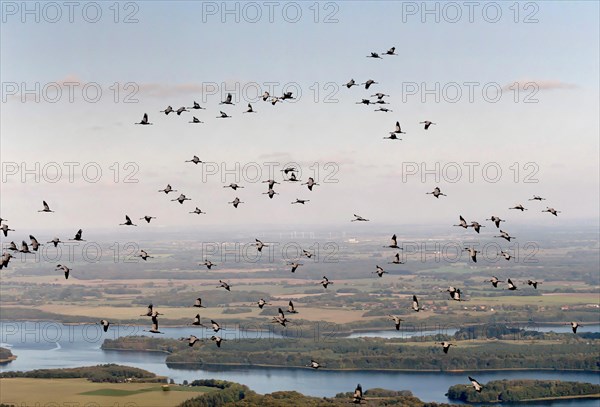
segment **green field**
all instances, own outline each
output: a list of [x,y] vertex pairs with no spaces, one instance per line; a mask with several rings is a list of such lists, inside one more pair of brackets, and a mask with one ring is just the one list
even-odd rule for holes
[[93,402],[102,407],[107,406],[113,407],[116,400],[123,404],[129,402],[141,406],[166,407],[175,406],[183,401],[197,396],[203,393],[217,390],[206,387],[188,387],[176,385],[169,385],[169,391],[164,391],[161,384],[139,383],[97,383],[91,382],[86,379],[42,379],[20,378],[5,378],[0,381],[0,403],[13,404],[24,407],[46,404],[52,402],[58,405],[83,405]]

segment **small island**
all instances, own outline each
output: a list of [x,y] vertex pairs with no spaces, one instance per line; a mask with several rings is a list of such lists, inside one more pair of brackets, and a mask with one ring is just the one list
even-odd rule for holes
[[224,342],[221,348],[217,348],[210,340],[203,339],[193,347],[189,347],[187,342],[174,339],[131,336],[115,339],[106,339],[101,348],[105,350],[140,351],[162,352],[167,354],[165,361],[168,367],[184,369],[209,369],[213,367],[232,366],[249,368],[258,367],[305,368],[311,358],[318,360],[324,370],[370,370],[415,371],[551,370],[599,371],[600,361],[596,350],[600,341],[594,341],[594,347],[584,342],[563,343],[543,340],[534,342],[474,340],[453,342],[458,345],[445,354],[439,343],[444,337],[420,338],[428,340],[413,341],[398,339],[368,338],[343,338],[317,342],[311,339],[269,339],[267,348],[262,340],[233,340]]
[[483,383],[483,388],[481,392],[476,392],[472,385],[456,385],[449,388],[447,395],[449,399],[463,402],[474,403],[508,403],[538,401],[545,401],[563,399],[587,398],[600,399],[600,385],[596,384],[575,382],[566,382],[555,380],[502,380]]
[[17,358],[17,356],[13,354],[10,350],[2,347],[0,347],[0,364],[5,364],[9,363]]

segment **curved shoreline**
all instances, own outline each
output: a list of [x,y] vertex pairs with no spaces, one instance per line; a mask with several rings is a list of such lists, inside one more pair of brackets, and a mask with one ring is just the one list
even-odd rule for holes
[[17,359],[17,356],[15,355],[13,355],[9,357],[4,359],[0,359],[0,365],[7,364]]

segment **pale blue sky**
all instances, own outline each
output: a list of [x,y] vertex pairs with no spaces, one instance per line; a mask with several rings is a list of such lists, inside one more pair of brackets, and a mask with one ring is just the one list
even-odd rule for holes
[[[556,222],[555,217],[537,212],[548,204],[564,211],[557,220],[598,219],[599,49],[599,2],[538,2],[537,24],[513,23],[512,2],[501,3],[503,16],[496,24],[486,22],[478,8],[474,22],[434,23],[432,15],[423,23],[419,14],[402,21],[402,2],[338,2],[337,24],[314,23],[310,2],[301,4],[303,14],[298,23],[288,23],[276,9],[274,24],[264,18],[257,23],[222,21],[219,15],[202,18],[202,2],[179,2],[138,2],[137,24],[114,23],[110,3],[103,4],[103,17],[97,24],[86,23],[76,11],[74,23],[69,23],[65,14],[59,23],[25,21],[9,14],[1,27],[1,83],[49,83],[68,79],[102,84],[103,94],[99,103],[87,103],[76,92],[76,102],[36,103],[9,96],[2,108],[0,151],[2,163],[98,162],[104,171],[100,182],[19,183],[19,176],[10,176],[2,186],[0,215],[9,219],[11,227],[26,228],[75,224],[75,228],[108,226],[122,222],[125,213],[136,219],[147,213],[159,216],[161,226],[196,224],[346,223],[354,212],[382,223],[453,223],[459,212],[480,220],[492,214],[516,216],[506,208],[520,202],[536,209],[526,214],[528,222]],[[273,201],[264,196],[265,184],[250,184],[238,193],[224,188],[220,178],[199,179],[201,168],[182,162],[197,153],[203,161],[239,163],[294,160],[304,165],[318,163],[338,162],[338,184],[323,184],[312,192],[298,185],[281,185]],[[298,82],[303,96],[294,104],[253,103],[257,115],[242,115],[247,100],[225,109],[234,118],[216,121],[222,92],[207,99],[206,111],[166,117],[158,111],[168,106],[187,106],[203,97],[197,90],[204,83]],[[505,90],[499,103],[486,102],[477,90],[475,102],[437,103],[411,96],[402,104],[403,83],[495,82],[503,86],[522,79],[539,83],[538,103],[514,102],[512,92]],[[477,172],[475,182],[438,182],[449,197],[436,200],[425,193],[439,184],[414,176],[402,183],[402,162],[425,162],[428,169],[441,162],[497,162],[504,172],[500,182],[491,185]],[[140,87],[137,104],[113,103],[110,84],[134,82]],[[137,162],[139,184],[113,183],[110,164]],[[373,112],[375,107],[354,104],[360,99],[380,91],[390,95],[392,113]],[[509,167],[514,163],[538,163],[537,184],[523,183],[524,169],[517,184]],[[175,197],[156,193],[169,182],[194,200],[181,205],[169,201]],[[44,198],[58,211],[50,224],[40,225],[37,214]],[[340,87],[352,77],[360,83],[371,77],[380,83],[369,90]],[[383,140],[398,119],[407,133],[401,142]],[[393,45],[399,55],[377,60],[364,58],[372,51],[382,52]],[[338,103],[322,103],[330,82],[339,86],[334,95]],[[197,205],[210,214],[200,220],[187,213]],[[155,126],[133,126],[146,111]],[[542,206],[526,201],[535,193],[549,198]],[[235,210],[226,203],[237,196],[248,203]],[[439,123],[425,133],[418,123],[426,119]],[[294,198],[312,199],[305,207],[289,204]],[[207,123],[196,126],[187,123],[194,114]],[[321,96],[316,104],[311,86],[317,82]],[[327,14],[322,2],[320,19]]]

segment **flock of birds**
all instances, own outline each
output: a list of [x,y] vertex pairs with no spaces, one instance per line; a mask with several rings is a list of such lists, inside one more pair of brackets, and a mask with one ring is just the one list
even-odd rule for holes
[[[23,239],[20,250],[14,242],[10,242],[0,261],[0,269],[8,267],[13,252],[25,254],[34,254],[41,245],[34,236],[30,235],[30,247]],[[213,333],[210,339],[220,348],[224,340],[218,333],[224,329],[214,320],[210,319],[210,326],[203,325],[199,312],[193,318],[190,325],[212,329]],[[284,181],[306,185],[309,191],[319,185],[312,176],[303,184],[297,177],[298,168],[289,167],[281,170],[286,177]],[[151,319],[151,328],[145,331],[154,334],[164,334],[159,329],[159,313],[151,303],[145,313],[140,315]],[[380,105],[376,111],[393,112],[382,105],[390,104],[384,99],[390,95],[379,92],[371,95],[375,100],[363,99],[356,104]],[[170,105],[160,112],[167,116],[173,113],[179,117],[186,112],[207,110],[195,101],[191,107],[181,107],[175,110]],[[495,225],[500,234],[493,237],[504,239],[509,242],[516,238],[500,228],[500,224],[506,220],[494,215],[487,219]],[[273,96],[265,91],[261,99],[274,105],[294,98],[292,92],[286,92],[281,96]],[[466,229],[471,228],[479,234],[484,225],[477,221],[467,222],[461,214],[458,224],[452,225]],[[282,309],[278,307],[278,313],[270,321],[285,327],[291,322]],[[363,84],[366,90],[379,83],[372,79],[359,84],[352,79],[343,85],[349,89]],[[396,121],[395,128],[383,139],[400,140],[399,135],[406,134],[402,129],[400,123]],[[460,288],[451,287],[444,291],[449,293],[450,299],[456,301],[466,301],[463,297]],[[273,188],[280,182],[270,179],[261,182],[268,184],[268,191],[263,193],[271,199],[278,194]],[[360,383],[353,394],[353,402],[359,404],[365,399]],[[186,342],[191,347],[205,339],[192,335],[179,339]],[[16,232],[7,225],[7,219],[0,218],[0,229],[6,238],[9,232]],[[423,311],[417,296],[413,294],[411,308],[413,312]],[[438,186],[428,193],[437,199],[447,197]],[[64,272],[65,279],[69,278],[71,270],[67,265],[58,264],[55,269]],[[404,320],[397,315],[389,315],[397,331],[401,325]],[[390,243],[384,247],[402,250],[394,233]],[[472,247],[465,247],[472,261],[476,263],[478,250]],[[455,344],[443,341],[438,344],[446,355]],[[335,283],[324,276],[318,284],[326,289]],[[178,197],[170,200],[182,204],[190,200],[183,192]],[[287,263],[293,274],[303,264],[296,261]],[[389,273],[377,264],[374,273],[380,278]],[[219,105],[234,106],[232,94],[228,95]],[[167,195],[178,191],[169,184],[159,191]],[[469,378],[475,390],[481,392],[484,386],[471,377]],[[351,222],[367,222],[371,220],[355,213]],[[312,358],[307,366],[315,370],[324,366]],[[217,286],[231,292],[231,283],[220,280]],[[134,124],[143,125],[154,125],[149,121],[148,114],[144,113],[142,120]],[[495,289],[503,281],[493,275],[489,281]],[[106,319],[101,319],[100,324],[106,333],[112,324]],[[256,248],[258,252],[269,245],[255,238]],[[288,304],[287,314],[298,314],[291,299]],[[185,162],[197,165],[204,163],[195,155]],[[236,191],[245,187],[234,183],[222,187]],[[399,251],[388,264],[404,264],[400,259]],[[136,226],[128,215],[125,215],[125,222],[118,225],[127,226]],[[261,309],[270,303],[261,297],[255,304]],[[230,203],[235,209],[245,202],[236,197]],[[528,279],[525,283],[536,289],[542,282]],[[82,236],[83,230],[79,229],[71,241],[83,241]],[[138,256],[145,261],[153,257],[142,249]],[[506,281],[508,290],[517,290],[517,287],[509,277]],[[53,213],[46,201],[43,201],[43,208],[38,212]],[[541,212],[547,212],[555,216],[561,213],[550,206]],[[426,130],[437,123],[426,120],[420,122]],[[523,212],[528,210],[521,203],[509,208]],[[307,204],[311,200],[298,198],[290,204]],[[202,264],[209,270],[217,265],[206,259]],[[381,54],[385,56],[397,56],[393,47]],[[205,308],[200,297],[191,306],[197,308]],[[138,219],[150,223],[156,216],[146,215]],[[258,113],[249,102],[244,113]],[[373,52],[366,57],[374,59],[383,59],[379,53]],[[499,254],[509,261],[512,257],[510,253],[501,250]],[[218,119],[232,118],[228,113],[221,110]],[[205,123],[194,115],[189,123],[200,124]],[[62,241],[56,237],[48,242],[57,247]],[[570,322],[574,334],[581,325],[576,322]],[[314,254],[304,249],[302,255],[310,259]],[[196,207],[190,214],[207,214]],[[535,195],[530,201],[543,201],[546,199]]]

